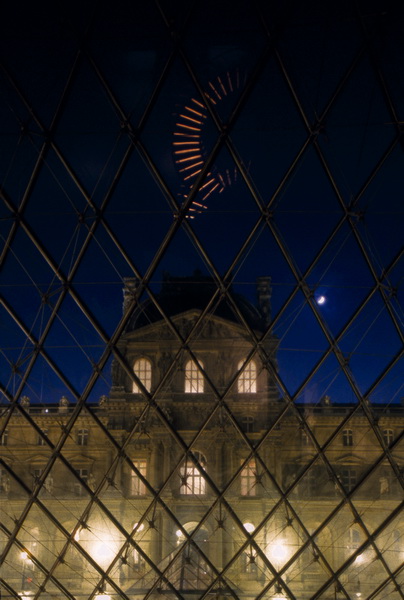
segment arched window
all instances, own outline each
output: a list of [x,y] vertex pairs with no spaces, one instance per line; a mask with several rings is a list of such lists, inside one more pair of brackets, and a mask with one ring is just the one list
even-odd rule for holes
[[[140,358],[135,361],[133,370],[138,379],[139,379],[147,391],[150,392],[151,390],[152,376],[152,368],[151,363],[148,359],[144,358]],[[132,387],[132,393],[141,393],[140,387],[138,386],[136,382],[133,382]]]
[[[206,493],[206,482],[201,472],[197,467],[195,463],[191,458],[187,458],[186,460],[180,468],[180,479],[181,483],[180,488],[180,494],[189,495],[202,495]],[[206,457],[201,453],[197,451],[193,453],[193,454],[201,469],[205,470],[206,466]]]
[[[256,393],[257,389],[256,383],[257,377],[257,369],[256,364],[252,359],[246,366],[238,378],[238,393]],[[238,370],[241,370],[245,364],[243,360],[238,363]]]
[[[204,380],[203,375],[194,361],[190,360],[185,364],[185,384],[184,389],[185,393],[204,393]],[[203,368],[203,363],[199,361],[199,365]]]
[[[189,534],[191,533],[194,544],[187,544],[181,554],[181,568],[176,569],[177,576],[178,588],[181,590],[193,590],[193,591],[205,589],[211,583],[213,574],[210,567],[205,558],[209,551],[208,542],[209,537],[208,532],[205,528],[201,527],[194,533],[192,533],[199,522],[189,522],[183,525],[183,529]],[[177,545],[185,544],[186,538],[181,530],[177,530]]]

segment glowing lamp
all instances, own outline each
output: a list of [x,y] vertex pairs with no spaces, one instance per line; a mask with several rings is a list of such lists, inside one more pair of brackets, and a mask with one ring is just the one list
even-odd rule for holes
[[273,544],[270,549],[270,554],[272,558],[276,561],[282,561],[286,559],[287,555],[287,549],[284,543],[282,542],[278,542],[274,544]]
[[118,549],[117,545],[112,539],[107,539],[102,541],[93,542],[90,553],[93,559],[97,562],[103,567],[109,564],[114,558]]

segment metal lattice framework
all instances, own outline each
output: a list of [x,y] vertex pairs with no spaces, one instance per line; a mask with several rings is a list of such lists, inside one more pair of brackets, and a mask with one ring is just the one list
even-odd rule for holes
[[[16,416],[46,448],[46,460],[30,485],[22,474],[32,449],[30,440],[11,460],[1,459],[2,477],[0,564],[5,568],[0,580],[4,597],[22,598],[15,579],[25,576],[19,554],[23,551],[38,575],[28,598],[78,598],[60,574],[63,567],[76,574],[74,554],[85,566],[85,597],[147,598],[163,594],[185,598],[177,570],[180,558],[196,551],[203,559],[206,578],[198,597],[299,598],[297,582],[308,565],[319,564],[319,577],[304,598],[403,598],[403,430],[386,444],[381,423],[386,416],[400,414],[403,383],[403,200],[403,10],[387,3],[291,6],[239,2],[230,10],[222,3],[173,3],[158,1],[144,5],[99,3],[39,14],[35,12],[4,19],[1,41],[1,260],[2,268],[0,381],[3,441]],[[243,366],[256,357],[264,366],[280,397],[273,420],[260,439],[252,439],[241,425],[229,402],[239,371],[220,387],[195,350],[200,328],[224,301],[231,309],[251,348]],[[158,312],[176,342],[176,354],[151,392],[134,373],[120,342],[140,303],[146,301]],[[212,398],[191,441],[182,437],[160,401],[185,355],[196,363]],[[160,301],[160,283],[165,269],[185,276],[197,268],[211,277],[216,289],[186,337]],[[140,418],[123,439],[117,439],[94,404],[110,390],[112,360],[143,393]],[[131,459],[128,447],[142,436],[147,419],[163,427],[178,455],[169,477],[157,487]],[[246,455],[221,487],[200,461],[198,448],[212,422],[226,422]],[[332,459],[338,439],[357,417],[379,448],[376,459],[361,470],[353,484],[346,487]],[[197,139],[202,163],[185,192],[172,137],[193,97],[203,108],[203,140]],[[66,448],[83,417],[109,448],[111,460],[99,482],[91,484],[69,458]],[[264,456],[286,419],[305,435],[312,452],[302,456],[298,476],[283,485]],[[211,494],[200,502],[198,523],[190,531],[172,508],[169,489],[184,460],[205,480]],[[272,501],[253,531],[247,531],[230,492],[252,459]],[[272,315],[262,334],[253,329],[235,301],[233,288],[250,297],[257,276],[272,276]],[[116,471],[128,465],[143,484],[148,501],[140,510],[134,499],[130,505],[137,522],[129,532],[110,495]],[[328,514],[313,526],[308,524],[309,501],[296,500],[297,487],[306,481],[318,466],[336,490]],[[381,466],[386,464],[400,492],[372,522],[375,497],[364,504],[361,489],[378,480]],[[139,535],[145,529],[165,537],[156,524],[162,514],[182,539],[161,562],[156,562]],[[78,538],[83,529],[93,533],[99,519],[120,541],[106,566]],[[217,531],[232,525],[234,548],[220,565],[211,557],[199,536],[214,523]],[[261,542],[276,521],[299,540],[284,560],[272,559]],[[56,467],[75,479],[84,495],[69,505],[53,491],[52,504],[43,492]],[[328,394],[341,410],[326,441],[319,439],[311,416]],[[56,438],[48,435],[35,418],[63,396],[71,406]],[[239,68],[243,81],[226,102],[214,104],[207,93],[209,83]],[[224,168],[237,172],[237,180],[204,198],[206,208],[191,221],[189,211],[200,203],[210,177]],[[234,579],[233,571],[246,555],[262,577],[260,592],[251,592]],[[147,565],[140,593],[128,586],[119,571],[131,556]],[[341,562],[332,559],[329,551],[355,524],[361,535]],[[122,315],[120,297],[128,277],[136,281]],[[6,479],[20,490],[18,502],[9,503],[4,495]],[[57,552],[40,538],[44,531],[57,541]],[[267,347],[273,336],[277,338],[277,364]],[[59,517],[57,502],[70,512],[69,523]],[[401,530],[395,555],[388,537]],[[327,542],[329,527],[340,533]],[[35,520],[41,533],[30,531]]]

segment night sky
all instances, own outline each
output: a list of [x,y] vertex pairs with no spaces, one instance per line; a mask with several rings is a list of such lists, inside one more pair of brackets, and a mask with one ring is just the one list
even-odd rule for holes
[[[84,392],[91,402],[109,390],[111,361],[107,344],[121,320],[123,278],[136,277],[146,285],[140,301],[158,292],[165,272],[187,277],[197,269],[216,280],[231,277],[233,289],[255,303],[255,283],[258,276],[272,277],[272,331],[278,338],[279,390],[295,400],[317,404],[325,394],[337,403],[354,403],[363,398],[379,403],[399,403],[403,395],[403,182],[404,60],[403,9],[389,2],[278,3],[258,3],[255,11],[245,2],[235,2],[231,11],[221,3],[162,2],[72,3],[48,9],[35,5],[7,9],[0,21],[0,132],[1,240],[0,381],[3,405],[27,394],[35,404],[55,402],[64,394],[72,400]],[[178,162],[174,144],[180,131],[196,136],[201,171],[190,182]],[[195,98],[203,107],[188,129],[179,127]],[[204,200],[208,178],[225,183]],[[205,206],[200,213],[191,211],[195,201]],[[88,388],[95,367],[102,373]]]

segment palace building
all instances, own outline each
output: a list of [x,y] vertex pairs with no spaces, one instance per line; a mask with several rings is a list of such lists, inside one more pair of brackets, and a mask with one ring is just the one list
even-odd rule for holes
[[[193,277],[166,277],[157,296],[137,305],[130,313],[113,362],[111,394],[101,397],[97,405],[83,405],[63,396],[57,404],[33,405],[27,397],[1,415],[1,552],[3,556],[1,598],[65,598],[132,599],[169,597],[182,599],[199,598],[367,598],[401,568],[404,558],[403,474],[404,462],[404,411],[400,405],[347,404],[343,398],[324,397],[311,404],[295,404],[282,393],[277,376],[277,338],[268,327],[271,319],[270,278],[258,279],[255,304],[229,288],[221,295],[211,280],[196,272]],[[127,279],[124,292],[124,312],[130,310],[135,283]],[[379,598],[400,598],[400,593],[392,584]]]

